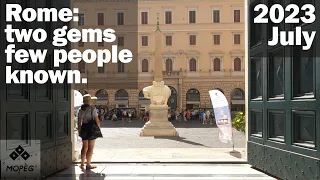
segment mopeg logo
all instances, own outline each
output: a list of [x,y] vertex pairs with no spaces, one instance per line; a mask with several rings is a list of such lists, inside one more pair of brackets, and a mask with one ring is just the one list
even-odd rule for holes
[[16,160],[19,156],[21,157],[26,161],[28,158],[29,160],[30,154],[26,151],[19,145],[13,152],[9,155],[12,160]]
[[[7,164],[6,171],[9,172],[33,172],[35,167],[36,166],[30,165],[29,165],[25,162],[21,162],[22,160],[26,161],[30,158],[30,154],[26,151],[20,145],[9,155],[11,159],[17,163],[18,164],[8,165]],[[23,159],[18,159],[20,157]],[[20,161],[15,161],[18,160]]]

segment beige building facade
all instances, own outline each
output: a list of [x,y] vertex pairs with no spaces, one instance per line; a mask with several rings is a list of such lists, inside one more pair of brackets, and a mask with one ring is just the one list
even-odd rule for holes
[[[98,104],[107,105],[111,108],[118,107],[126,107],[143,108],[148,106],[149,102],[142,97],[142,89],[152,84],[156,67],[153,55],[155,47],[155,33],[158,15],[162,37],[162,44],[158,44],[162,51],[162,68],[164,81],[172,90],[172,94],[167,104],[173,108],[180,107],[184,109],[201,108],[208,108],[212,107],[208,90],[219,89],[224,93],[231,104],[233,111],[238,110],[244,111],[245,65],[245,31],[244,4],[243,0],[192,0],[188,1],[176,0],[166,1],[162,0],[146,0],[137,2],[137,27],[138,32],[132,33],[124,31],[117,35],[117,46],[126,46],[126,42],[130,42],[130,38],[138,38],[137,49],[134,60],[137,64],[138,80],[138,87],[133,89],[122,87],[108,88],[102,78],[112,76],[115,81],[120,81],[126,84],[127,77],[131,69],[122,64],[109,64],[102,68],[98,68],[95,64],[88,64],[80,63],[72,68],[79,69],[84,77],[88,75],[88,84],[75,85],[73,89],[99,97]],[[80,9],[79,22],[74,26],[80,28],[109,28],[120,26],[124,28],[132,26],[130,18],[134,18],[130,12],[130,8],[122,8],[118,9],[115,1],[102,0],[98,1],[82,0],[74,0],[74,6]],[[86,49],[95,49],[105,45],[97,43],[81,43],[73,44],[73,48]],[[111,19],[107,17],[116,17]]]

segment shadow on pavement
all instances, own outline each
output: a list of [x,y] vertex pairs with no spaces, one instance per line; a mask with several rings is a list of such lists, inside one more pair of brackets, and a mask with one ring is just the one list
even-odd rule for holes
[[107,175],[103,174],[89,170],[86,171],[82,174],[79,175],[79,180],[86,180],[90,179],[99,180],[103,180],[107,177],[105,176]]
[[200,143],[198,143],[191,141],[185,139],[187,138],[179,137],[173,137],[161,136],[157,136],[159,137],[154,137],[154,139],[166,139],[176,141],[182,142],[188,144],[194,145],[201,146],[209,148],[211,148]]
[[229,152],[230,155],[239,159],[243,158],[242,157],[241,153],[238,151],[234,150],[234,151]]

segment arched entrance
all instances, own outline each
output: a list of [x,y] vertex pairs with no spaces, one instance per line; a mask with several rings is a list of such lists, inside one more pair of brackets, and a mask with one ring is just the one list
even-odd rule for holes
[[245,112],[245,95],[243,90],[239,88],[236,88],[232,90],[231,97],[231,113],[233,114],[240,111],[243,112]]
[[171,86],[167,86],[171,89],[171,95],[168,100],[168,103],[167,103],[169,107],[169,108],[176,109],[177,107],[177,92],[175,88]]
[[139,93],[139,98],[138,96],[139,100],[139,113],[144,112],[142,111],[147,111],[150,104],[150,99],[145,98],[143,92],[143,91],[142,89]]
[[97,91],[95,95],[97,98],[97,105],[107,106],[108,104],[108,94],[106,90],[101,89]]
[[189,109],[200,108],[200,92],[196,89],[189,89],[186,94],[186,108]]
[[129,107],[129,103],[128,102],[129,98],[128,93],[127,91],[123,89],[118,89],[120,90],[116,91],[115,96],[115,100],[116,108],[123,107]]

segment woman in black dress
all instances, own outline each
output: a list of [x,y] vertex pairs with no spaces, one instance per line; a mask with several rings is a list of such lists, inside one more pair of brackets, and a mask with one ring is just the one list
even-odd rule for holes
[[97,111],[95,107],[91,105],[91,96],[88,94],[83,96],[83,104],[80,109],[78,115],[78,128],[79,134],[82,139],[81,161],[80,169],[84,169],[85,158],[86,159],[87,159],[86,165],[86,169],[93,169],[97,167],[92,165],[91,166],[91,161],[96,138],[93,138],[90,133],[91,131],[89,123],[90,121],[95,120],[100,129],[100,122],[99,120]]

